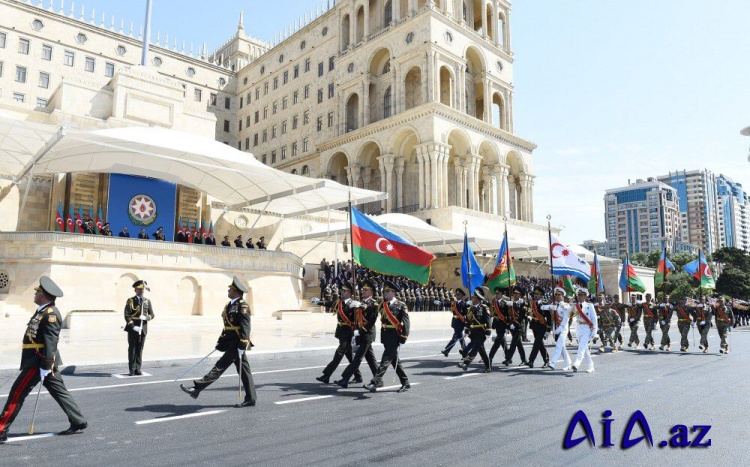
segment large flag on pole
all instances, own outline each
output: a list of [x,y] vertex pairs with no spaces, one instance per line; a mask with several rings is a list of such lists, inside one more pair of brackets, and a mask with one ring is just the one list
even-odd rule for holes
[[76,214],[75,222],[78,233],[84,233],[83,224],[83,222],[82,205],[79,204],[78,210]]
[[619,284],[620,290],[627,292],[645,292],[646,290],[644,283],[637,275],[627,256],[623,260],[622,269]]
[[193,235],[191,229],[191,223],[190,218],[185,219],[187,220],[187,226],[185,230],[185,234],[187,239],[187,243],[193,243]]
[[661,257],[654,278],[654,285],[656,289],[662,286],[670,273],[675,270],[675,267],[667,257],[666,254],[666,248],[663,248]]
[[550,254],[552,263],[551,270],[551,275],[570,275],[578,277],[588,282],[590,278],[590,265],[570,251],[568,247],[561,243],[559,239],[550,233]]
[[591,267],[590,273],[591,275],[590,279],[588,283],[588,289],[589,293],[593,296],[601,292],[605,291],[601,275],[601,271],[597,252],[594,252],[594,261]]
[[411,279],[423,284],[428,283],[431,267],[431,262],[435,259],[434,255],[420,248],[381,226],[360,212],[352,206],[351,210],[353,254],[353,260],[362,266],[383,274],[401,276]]
[[56,225],[55,230],[60,232],[64,232],[65,230],[65,223],[63,215],[63,205],[61,200],[60,199],[58,206],[55,222]]
[[700,287],[704,289],[715,289],[716,285],[709,266],[702,251],[699,251],[699,258],[685,265],[684,270],[700,281]]
[[101,205],[99,205],[97,217],[95,223],[96,229],[96,233],[99,234],[103,228],[104,220],[102,213],[102,209]]
[[561,276],[557,283],[557,285],[565,290],[565,294],[567,297],[571,297],[575,296],[575,287],[569,275]]
[[68,217],[66,223],[67,230],[66,231],[71,233],[75,232],[74,207],[73,203],[69,206],[69,210]]
[[461,268],[462,282],[464,286],[469,289],[469,295],[472,295],[476,287],[481,287],[484,282],[484,275],[481,268],[478,263],[469,244],[467,235],[465,232],[464,239]]
[[504,235],[493,272],[489,276],[486,286],[493,292],[496,287],[507,288],[513,286],[516,282],[516,276],[509,250],[507,235]]

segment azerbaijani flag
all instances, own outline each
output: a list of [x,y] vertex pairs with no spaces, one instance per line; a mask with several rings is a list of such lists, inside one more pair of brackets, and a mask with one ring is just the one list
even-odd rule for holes
[[506,233],[504,235],[493,272],[489,276],[486,286],[494,293],[495,287],[508,288],[512,286],[517,282],[512,260],[510,256]]
[[190,220],[188,217],[187,222],[187,226],[185,230],[185,234],[187,238],[187,243],[192,243],[193,241],[192,233],[190,227]]
[[[89,206],[89,215],[88,220],[92,220],[93,222],[94,218],[93,211],[93,207],[91,206]],[[94,229],[97,234],[96,229],[94,225]]]
[[196,218],[195,223],[195,228],[193,232],[193,235],[194,243],[200,243],[202,244],[203,242],[198,224],[198,220]]
[[55,223],[56,225],[55,230],[59,232],[64,232],[65,230],[65,222],[63,216],[63,207],[62,202],[60,199],[58,206],[57,215],[56,213]]
[[654,278],[654,284],[655,288],[661,287],[665,282],[670,272],[675,270],[675,266],[669,260],[666,255],[666,248],[663,248],[661,257]]
[[71,204],[69,207],[69,212],[68,217],[66,223],[67,228],[67,232],[71,233],[75,232],[75,222],[74,217],[75,219],[74,210],[74,206],[71,202]]
[[684,270],[700,281],[700,287],[706,289],[715,289],[716,285],[709,266],[701,250],[699,253],[699,258],[685,265]]
[[560,277],[558,281],[557,285],[565,290],[565,294],[567,297],[571,297],[575,296],[575,287],[572,281],[571,276],[565,275]]
[[591,296],[595,296],[597,293],[605,291],[601,275],[601,271],[597,252],[594,252],[594,260],[591,266],[591,276],[588,282],[588,290]]
[[205,225],[205,221],[202,221],[201,228],[201,233],[202,241],[205,245],[208,234]]
[[213,224],[211,219],[209,227],[208,234],[211,235],[213,234]]
[[80,205],[79,204],[79,208],[76,214],[75,222],[77,229],[79,233],[84,233],[83,225],[83,221],[82,206]]
[[98,235],[101,231],[103,227],[103,222],[102,209],[100,204],[98,211],[97,217],[95,223],[96,232]]
[[627,292],[645,292],[646,290],[644,283],[637,275],[627,256],[623,260],[622,269],[619,284],[620,290]]
[[433,254],[421,249],[381,226],[360,212],[355,207],[351,208],[353,255],[353,260],[362,266],[383,274],[401,276],[414,280],[425,285],[429,279],[431,263],[435,258]]
[[178,232],[183,233],[184,235],[184,231],[183,222],[181,216],[179,217],[178,226]]

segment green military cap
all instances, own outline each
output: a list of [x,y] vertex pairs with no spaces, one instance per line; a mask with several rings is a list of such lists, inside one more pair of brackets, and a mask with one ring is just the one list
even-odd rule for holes
[[55,297],[63,297],[63,292],[51,278],[47,276],[42,276],[40,279],[40,285],[34,290],[38,291],[40,290],[49,295]]
[[149,289],[148,289],[147,282],[144,280],[139,280],[134,283],[133,283],[132,287],[135,289],[144,289],[151,290]]
[[351,285],[347,283],[348,284],[343,284],[340,288],[341,291],[345,291],[352,292],[353,290]]
[[400,292],[402,290],[396,284],[391,281],[386,281],[384,287],[384,291],[388,291],[388,290],[396,292]]
[[242,282],[237,276],[233,276],[233,282],[228,286],[242,293],[247,293],[248,291],[246,287]]

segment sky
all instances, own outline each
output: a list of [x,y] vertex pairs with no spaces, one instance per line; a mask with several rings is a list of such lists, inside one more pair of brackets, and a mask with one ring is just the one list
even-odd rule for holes
[[[543,225],[550,214],[553,226],[563,226],[562,241],[575,244],[587,239],[604,240],[604,190],[673,171],[703,169],[727,175],[750,190],[749,137],[740,136],[739,131],[750,123],[750,2],[746,0],[699,1],[695,0],[514,0],[511,19],[515,95],[514,102],[515,134],[539,145],[534,152],[534,221]],[[240,10],[244,10],[246,34],[268,40],[315,7],[315,2],[296,0],[255,1],[223,0],[208,8],[205,1],[153,0],[152,37],[169,35],[169,42],[193,44],[196,51],[206,42],[209,52],[225,42],[236,30]],[[87,19],[95,8],[97,17],[115,15],[115,24],[135,22],[136,31],[143,22],[146,0],[85,0]]]

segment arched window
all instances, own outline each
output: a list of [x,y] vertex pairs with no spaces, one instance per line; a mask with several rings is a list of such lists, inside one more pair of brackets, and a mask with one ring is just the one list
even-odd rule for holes
[[391,87],[388,87],[385,92],[384,96],[383,105],[383,115],[385,119],[391,116],[392,106],[392,96]]
[[308,176],[309,174],[309,167],[306,165],[305,164],[302,168],[302,170],[301,174],[305,176]]
[[292,169],[291,174],[292,174],[296,175],[297,173],[297,169]]
[[386,74],[386,73],[390,72],[391,64],[390,65],[390,60],[388,60],[383,67],[383,71],[382,74]]
[[384,18],[384,27],[387,27],[391,25],[392,21],[392,1],[388,0],[385,5]]

